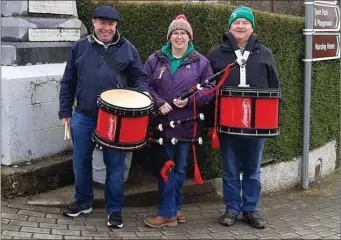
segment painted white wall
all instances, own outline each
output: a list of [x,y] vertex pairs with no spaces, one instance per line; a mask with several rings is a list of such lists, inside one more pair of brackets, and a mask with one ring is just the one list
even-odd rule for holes
[[[261,173],[262,193],[268,193],[275,192],[281,190],[289,189],[296,186],[301,185],[301,164],[302,158],[298,157],[290,161],[267,165],[261,168]],[[309,152],[309,182],[313,182],[319,177],[323,178],[333,173],[336,167],[336,156],[337,144],[335,140],[333,140],[320,147]],[[221,178],[217,178],[211,180],[217,193],[222,196],[223,183]],[[317,165],[320,165],[320,176],[317,176],[315,170]]]
[[64,129],[58,117],[60,81],[64,71],[65,63],[60,64],[47,64],[28,66],[2,66],[1,69],[2,76],[1,81],[1,118],[2,122],[1,135],[1,163],[5,165],[17,164],[47,156],[50,156],[71,149],[71,141],[64,141]]
[[[298,157],[293,159],[293,161],[286,162],[282,162],[278,164],[269,165],[262,168],[262,186],[265,192],[272,192],[302,184],[301,183],[301,165],[302,157]],[[327,143],[323,146],[319,148],[313,150],[309,152],[309,182],[313,182],[319,177],[325,177],[332,173],[335,169],[336,165],[336,141],[332,141]],[[318,171],[315,172],[316,167],[320,164],[320,176],[317,176]]]

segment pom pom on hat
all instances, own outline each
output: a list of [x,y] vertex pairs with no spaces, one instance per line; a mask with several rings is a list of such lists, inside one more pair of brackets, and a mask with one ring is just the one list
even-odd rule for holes
[[190,40],[193,40],[193,31],[190,24],[189,23],[185,15],[181,14],[177,16],[176,17],[171,23],[168,29],[167,36],[167,40],[169,40],[171,33],[176,30],[183,30],[187,32],[189,36]]
[[176,17],[175,19],[177,20],[179,19],[183,19],[187,21],[188,21],[185,15],[182,14],[177,16]]

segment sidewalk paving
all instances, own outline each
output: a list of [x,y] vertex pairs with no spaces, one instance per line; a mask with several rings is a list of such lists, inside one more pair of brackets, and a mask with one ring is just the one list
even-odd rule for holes
[[143,220],[146,216],[153,215],[156,211],[156,206],[151,207],[125,208],[123,213],[124,227],[118,230],[106,228],[106,214],[104,208],[95,208],[89,216],[81,216],[73,220],[62,216],[59,208],[26,205],[17,199],[13,199],[1,202],[1,213],[2,217],[1,232],[1,239],[111,239],[258,239],[286,239],[290,238],[299,239],[340,239],[340,176],[337,172],[327,178],[315,183],[307,190],[295,189],[262,197],[259,209],[267,223],[267,227],[262,230],[253,229],[241,221],[230,227],[223,226],[218,223],[220,215],[224,212],[224,206],[221,201],[193,203],[184,205],[184,213],[187,219],[187,223],[179,223],[177,227],[170,227],[158,229],[149,228],[144,225]]

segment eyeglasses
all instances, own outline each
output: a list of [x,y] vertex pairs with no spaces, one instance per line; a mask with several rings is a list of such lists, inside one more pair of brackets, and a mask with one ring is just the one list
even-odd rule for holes
[[174,32],[176,31],[172,32],[172,36],[177,37],[178,36],[183,37],[189,34],[186,33],[188,32]]

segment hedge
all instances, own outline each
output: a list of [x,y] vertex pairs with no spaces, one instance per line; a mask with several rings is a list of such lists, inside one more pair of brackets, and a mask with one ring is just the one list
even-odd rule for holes
[[[119,28],[123,36],[130,40],[139,50],[143,63],[148,56],[165,44],[168,26],[177,14],[185,14],[192,26],[194,34],[194,44],[196,49],[206,56],[210,50],[221,42],[223,32],[227,30],[227,24],[228,18],[234,7],[223,3],[209,3],[161,2],[130,2],[104,1],[93,2],[85,0],[77,1],[79,18],[91,29],[91,13],[94,8],[100,5],[109,5],[115,7],[121,14],[121,21]],[[280,125],[281,133],[279,137],[268,140],[265,148],[264,159],[270,159],[276,161],[291,161],[294,157],[302,155],[303,133],[304,87],[304,39],[303,33],[304,25],[304,18],[285,15],[279,15],[257,11],[255,10],[256,25],[255,30],[262,44],[271,49],[276,60],[282,91],[282,104]],[[333,60],[313,63],[312,87],[310,148],[313,149],[323,145],[330,140],[337,139],[339,147],[340,91],[340,60]],[[209,141],[202,147],[198,147],[198,157],[203,175],[206,179],[219,176],[221,172],[221,157],[218,151],[211,149]]]

